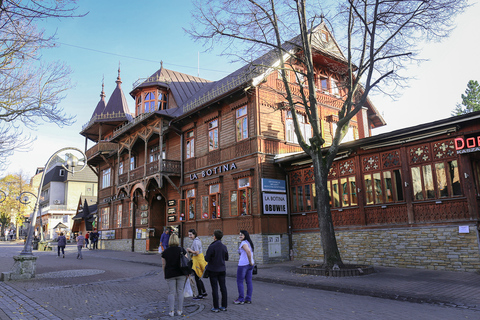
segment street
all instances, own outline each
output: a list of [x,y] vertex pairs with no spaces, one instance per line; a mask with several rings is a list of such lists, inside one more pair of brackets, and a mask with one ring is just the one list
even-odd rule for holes
[[[92,319],[151,319],[168,318],[167,287],[161,268],[157,265],[125,261],[121,258],[127,253],[116,252],[114,257],[102,257],[102,250],[84,250],[84,260],[76,260],[76,246],[68,245],[65,259],[59,258],[52,252],[33,252],[37,257],[37,278],[30,280],[0,283],[2,299],[0,299],[0,319],[55,319]],[[211,294],[208,279],[203,280],[210,296],[200,301],[193,301],[191,297],[185,299],[185,317],[198,319],[386,319],[480,319],[480,312],[472,310],[398,301],[290,286],[254,281],[253,303],[249,305],[234,305],[232,301],[237,298],[236,281],[234,277],[227,277],[228,298],[229,304],[227,312],[211,313]],[[0,242],[0,272],[9,271],[13,263],[13,255],[17,255],[22,249],[22,245],[6,242]],[[16,313],[10,313],[13,305]],[[156,255],[160,264],[160,256]]]

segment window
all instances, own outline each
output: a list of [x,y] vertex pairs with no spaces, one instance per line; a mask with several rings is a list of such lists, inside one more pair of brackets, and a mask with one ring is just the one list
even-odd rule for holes
[[327,92],[329,91],[328,86],[328,78],[325,76],[320,75],[319,77],[319,81],[318,85],[320,90],[323,92]]
[[195,220],[195,189],[190,189],[185,191],[184,195],[186,195],[184,199],[179,200],[179,207],[180,221],[191,220]]
[[[355,140],[353,127],[349,126],[348,129],[347,133],[346,133],[341,142],[342,143],[346,142],[353,141]],[[334,136],[337,128],[337,123],[333,122],[332,125],[332,137]]]
[[453,161],[438,162],[433,165],[429,164],[411,168],[412,180],[414,194],[413,196],[414,200],[423,200],[456,196],[462,195],[460,184],[458,165],[457,160],[451,160]]
[[106,188],[111,186],[111,169],[109,168],[102,171],[102,188]]
[[156,102],[155,100],[155,96],[154,92],[149,92],[145,94],[144,107],[144,111],[145,113],[155,111],[155,106]]
[[250,177],[246,178],[242,178],[237,181],[238,190],[232,190],[230,193],[230,213],[232,216],[243,215],[252,215],[251,202],[251,194],[250,181]]
[[338,96],[340,93],[338,83],[338,81],[332,78],[330,79],[331,81],[331,93]]
[[216,119],[214,120],[209,122],[208,128],[209,142],[209,151],[215,150],[218,149],[218,119]]
[[160,154],[159,150],[159,146],[155,146],[155,147],[150,148],[149,157],[149,162],[153,162],[154,161],[159,160]]
[[394,170],[378,172],[371,174],[364,174],[366,205],[378,204],[402,201],[404,200],[402,186],[401,173],[399,169]]
[[167,109],[167,99],[168,95],[164,92],[162,91],[158,91],[158,110],[163,110]]
[[[299,124],[300,130],[304,139],[307,144],[310,144],[310,139],[312,135],[311,125],[308,123],[307,116],[299,113],[296,113]],[[294,127],[292,112],[291,111],[287,111],[285,126],[286,128],[286,141],[289,142],[298,144],[298,142]]]
[[324,42],[328,42],[328,33],[326,31],[322,31],[320,35],[322,41]]
[[354,176],[345,177],[338,179],[332,179],[327,182],[327,187],[330,199],[330,204],[332,208],[349,207],[358,205],[357,194],[356,180]]
[[101,209],[100,221],[100,225],[102,229],[108,229],[109,227],[109,207],[106,207]]
[[122,216],[123,218],[122,209],[122,204],[119,204],[117,207],[117,213],[116,226],[117,228],[121,228],[122,226]]
[[136,114],[137,116],[142,113],[142,96],[141,94],[137,97],[136,106]]
[[186,157],[187,159],[195,157],[194,156],[194,132],[195,131],[191,130],[186,133]]
[[64,176],[65,174],[65,170],[64,169],[60,169],[59,174],[59,176]]
[[135,169],[136,165],[135,155],[134,157],[133,155],[130,159],[130,171]]
[[236,110],[236,127],[237,141],[240,141],[245,139],[248,138],[248,125],[247,110],[247,106],[244,106]]
[[118,174],[120,175],[124,173],[123,162],[124,161],[120,161],[119,164]]

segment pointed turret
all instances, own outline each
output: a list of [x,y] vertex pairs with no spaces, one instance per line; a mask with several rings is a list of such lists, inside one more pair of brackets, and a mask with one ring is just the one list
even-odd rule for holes
[[104,90],[104,79],[102,79],[102,90],[100,96],[101,98],[96,107],[92,115],[92,119],[102,114],[106,106],[105,99],[106,96]]
[[123,118],[127,121],[127,116],[128,114],[131,121],[130,111],[129,110],[127,101],[121,88],[122,81],[120,75],[120,67],[119,65],[117,80],[115,81],[117,85],[115,89],[110,97],[103,113],[111,116],[116,119]]

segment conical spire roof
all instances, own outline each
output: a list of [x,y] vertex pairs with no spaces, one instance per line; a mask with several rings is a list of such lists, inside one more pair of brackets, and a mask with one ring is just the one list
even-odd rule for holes
[[104,92],[104,80],[102,80],[102,90],[100,96],[101,98],[96,107],[92,115],[92,119],[93,118],[102,114],[106,106],[105,99],[106,96]]
[[[127,114],[131,120],[130,112],[127,101],[121,87],[122,82],[120,76],[120,66],[118,72],[118,76],[116,81],[117,85],[109,99],[107,104],[102,114],[111,116],[116,119],[123,117],[127,120]],[[118,117],[116,116],[118,113]]]

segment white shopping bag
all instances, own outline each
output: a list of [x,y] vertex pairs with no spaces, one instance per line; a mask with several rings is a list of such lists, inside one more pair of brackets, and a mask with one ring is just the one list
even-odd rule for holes
[[190,282],[187,278],[187,280],[185,284],[184,291],[184,297],[186,298],[194,296],[193,295],[193,293]]

